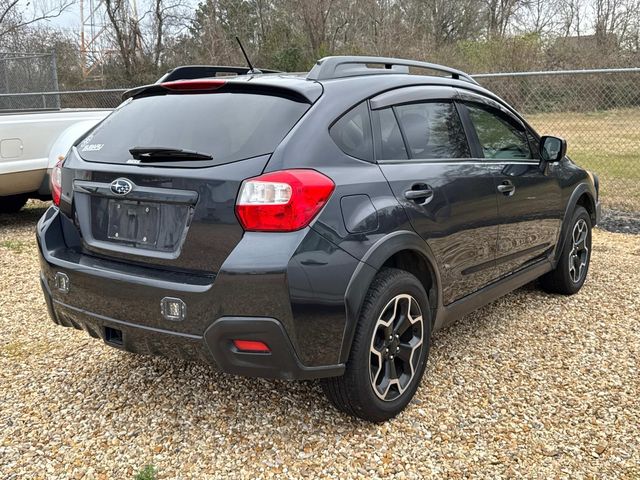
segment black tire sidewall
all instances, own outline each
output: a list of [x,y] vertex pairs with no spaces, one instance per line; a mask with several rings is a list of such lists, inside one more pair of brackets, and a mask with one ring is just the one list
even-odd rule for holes
[[[375,418],[381,421],[395,416],[406,407],[413,397],[419,385],[424,372],[430,346],[431,324],[431,311],[426,293],[422,285],[416,277],[405,271],[392,269],[386,269],[387,276],[384,281],[384,293],[378,296],[361,312],[359,328],[356,334],[359,338],[351,353],[348,365],[355,377],[356,386],[364,409],[368,410],[367,416]],[[418,303],[423,315],[423,347],[421,351],[415,374],[410,385],[400,397],[391,401],[383,401],[375,393],[370,381],[369,365],[370,361],[370,345],[376,322],[383,309],[391,299],[400,294],[410,294]]]

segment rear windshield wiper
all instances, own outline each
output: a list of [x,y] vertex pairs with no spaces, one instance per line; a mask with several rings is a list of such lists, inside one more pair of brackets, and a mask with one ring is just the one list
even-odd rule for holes
[[140,146],[129,149],[129,150],[134,159],[145,161],[162,161],[185,160],[212,160],[213,156],[209,154],[190,150],[165,147],[141,147]]

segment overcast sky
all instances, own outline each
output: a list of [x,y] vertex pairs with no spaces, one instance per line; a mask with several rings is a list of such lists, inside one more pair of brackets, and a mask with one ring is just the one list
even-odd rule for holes
[[[80,22],[79,3],[78,3],[68,8],[62,15],[56,18],[45,20],[37,23],[36,26],[48,26],[56,28],[62,28],[80,31]],[[33,18],[34,12],[42,11],[42,4],[47,2],[47,0],[20,0],[19,4],[23,13],[26,18]]]

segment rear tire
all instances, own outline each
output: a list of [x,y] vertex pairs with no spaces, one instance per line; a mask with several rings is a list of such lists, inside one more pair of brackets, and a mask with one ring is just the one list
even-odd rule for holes
[[562,246],[561,254],[555,269],[540,278],[540,284],[546,292],[570,295],[577,293],[582,287],[586,279],[590,263],[592,234],[591,217],[584,207],[578,206],[574,211],[569,228],[566,233]]
[[0,197],[0,213],[15,213],[19,211],[26,203],[28,199],[28,195],[21,194],[19,195],[13,195]]
[[339,410],[371,422],[381,422],[394,417],[404,409],[414,396],[423,375],[430,345],[431,323],[431,312],[426,292],[417,278],[406,271],[386,267],[376,275],[364,300],[344,376],[322,380],[323,390],[333,405]]

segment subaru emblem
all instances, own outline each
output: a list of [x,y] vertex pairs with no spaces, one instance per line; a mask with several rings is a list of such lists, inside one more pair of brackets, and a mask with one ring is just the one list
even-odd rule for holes
[[133,186],[132,182],[128,180],[123,178],[115,179],[111,184],[110,188],[113,193],[119,195],[126,195],[132,191]]

